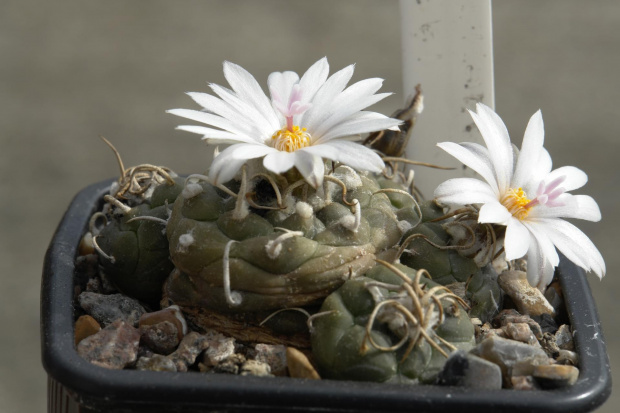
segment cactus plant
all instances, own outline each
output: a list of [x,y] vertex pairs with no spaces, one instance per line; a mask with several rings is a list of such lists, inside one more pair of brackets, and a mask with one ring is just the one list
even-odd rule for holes
[[426,271],[417,271],[402,265],[393,265],[380,260],[383,265],[374,267],[362,277],[348,281],[339,289],[326,298],[319,314],[313,322],[312,337],[313,355],[322,375],[328,378],[385,382],[432,382],[444,364],[448,352],[458,349],[469,350],[475,343],[473,326],[469,320],[463,301],[445,288],[422,276]]
[[[171,257],[179,272],[169,280],[166,287],[169,298],[176,303],[187,306],[202,306],[233,312],[275,309],[307,305],[325,297],[347,279],[361,275],[373,266],[375,255],[395,247],[401,237],[395,210],[373,176],[361,174],[346,166],[339,166],[325,175],[325,183],[315,190],[303,179],[282,180],[278,183],[268,175],[243,176],[238,194],[195,177],[189,177],[184,194],[175,201],[167,228]],[[260,206],[249,194],[248,185],[264,188]]]
[[[93,243],[99,254],[100,271],[108,277],[119,290],[156,308],[162,295],[162,285],[174,267],[169,257],[168,244],[164,230],[168,215],[168,204],[174,202],[183,187],[183,180],[168,169],[145,164],[124,171],[121,161],[122,176],[111,187],[110,195],[105,196],[106,203],[103,211],[93,215],[90,232],[94,234]],[[103,220],[103,227],[97,228],[98,220]]]

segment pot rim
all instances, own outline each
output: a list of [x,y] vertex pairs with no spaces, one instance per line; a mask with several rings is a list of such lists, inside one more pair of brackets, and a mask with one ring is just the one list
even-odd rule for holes
[[561,285],[573,329],[576,350],[580,360],[580,375],[575,385],[562,389],[521,392],[512,390],[484,390],[432,385],[381,384],[364,382],[295,379],[280,377],[265,378],[216,374],[157,372],[128,370],[110,370],[90,364],[77,354],[74,344],[73,278],[78,245],[92,214],[101,204],[101,199],[115,180],[111,179],[90,185],[79,192],[69,206],[55,233],[45,256],[41,289],[41,340],[43,365],[49,376],[68,389],[80,399],[90,403],[135,406],[153,405],[158,406],[190,405],[200,407],[232,406],[242,409],[318,409],[322,411],[407,411],[411,410],[438,411],[454,408],[464,411],[477,411],[482,408],[498,408],[504,411],[521,411],[535,408],[557,413],[591,411],[605,402],[611,392],[611,372],[605,342],[593,297],[584,271],[563,257],[559,266]]

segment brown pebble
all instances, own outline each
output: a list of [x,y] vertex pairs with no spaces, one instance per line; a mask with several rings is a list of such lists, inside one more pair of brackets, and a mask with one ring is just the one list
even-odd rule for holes
[[559,354],[556,360],[559,364],[578,366],[579,362],[578,354],[576,352],[568,350],[564,350],[560,349]]
[[508,322],[504,329],[508,337],[508,338],[535,346],[539,346],[538,341],[534,335],[528,324],[524,323],[512,323]]
[[290,377],[297,378],[316,379],[320,379],[319,375],[308,359],[306,355],[300,351],[292,347],[288,347],[286,351],[288,369]]
[[121,369],[135,362],[137,359],[140,337],[139,331],[131,325],[124,321],[118,320],[96,333],[82,340],[77,347],[77,351],[80,356],[90,362],[101,367],[112,369]]
[[558,388],[572,385],[577,381],[579,374],[579,369],[573,366],[567,365],[561,365],[556,364],[552,365],[543,365],[535,366],[532,374],[539,384],[544,388]]
[[287,367],[286,351],[286,347],[282,345],[256,344],[255,349],[256,352],[255,359],[262,362],[267,363],[270,367],[272,373],[277,376],[285,376]]
[[159,354],[155,354],[151,357],[143,357],[139,358],[136,364],[136,370],[161,371],[177,372],[174,362],[167,357]]
[[140,328],[141,338],[141,342],[158,354],[167,355],[171,354],[177,347],[180,341],[176,325],[168,321],[164,321],[159,323],[150,325],[142,325]]
[[196,359],[200,353],[206,349],[209,345],[207,337],[196,332],[191,332],[185,336],[179,345],[176,351],[168,356],[175,364],[177,371],[187,371],[189,367],[194,364]]
[[542,339],[543,333],[541,328],[539,324],[528,315],[523,315],[513,309],[503,309],[498,315],[494,317],[493,322],[496,326],[505,326],[509,323],[526,323],[529,327],[531,331],[538,340]]
[[187,332],[187,324],[178,306],[174,305],[164,309],[153,312],[145,313],[140,317],[139,324],[140,327],[157,324],[166,321],[175,325],[179,341],[183,339],[183,337]]
[[77,346],[79,342],[88,337],[100,331],[101,327],[95,319],[89,315],[83,315],[78,318],[75,323],[74,338],[75,336],[75,345]]
[[248,375],[262,377],[267,377],[272,376],[270,367],[268,364],[255,360],[246,360],[241,366],[240,371],[240,375],[244,376]]
[[556,343],[554,335],[550,333],[546,332],[543,336],[542,340],[540,342],[543,349],[550,357],[556,357],[559,353],[560,350]]

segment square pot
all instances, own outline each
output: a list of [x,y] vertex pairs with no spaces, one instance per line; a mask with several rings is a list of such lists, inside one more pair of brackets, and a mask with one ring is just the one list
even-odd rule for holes
[[439,411],[479,412],[492,409],[507,412],[517,411],[574,412],[590,411],[601,405],[611,393],[611,376],[606,347],[591,291],[583,271],[564,258],[559,267],[561,283],[580,361],[580,376],[573,386],[556,390],[540,390],[525,392],[504,389],[493,391],[431,385],[418,386],[345,381],[295,379],[283,377],[265,378],[219,374],[181,373],[105,369],[89,363],[79,356],[74,347],[74,272],[78,246],[91,216],[102,205],[102,196],[108,192],[112,179],[88,186],[76,195],[59,225],[47,251],[43,272],[41,296],[41,332],[43,364],[48,374],[48,412],[150,412],[268,411],[374,412]]

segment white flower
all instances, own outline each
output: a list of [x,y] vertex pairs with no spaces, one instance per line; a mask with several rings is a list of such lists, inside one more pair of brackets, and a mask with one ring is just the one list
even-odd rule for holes
[[209,174],[213,183],[222,183],[232,179],[244,163],[251,159],[264,157],[263,164],[267,170],[279,174],[295,167],[314,188],[322,184],[324,173],[323,158],[343,163],[359,170],[379,172],[385,167],[380,157],[370,149],[350,141],[360,134],[386,129],[398,130],[399,120],[389,118],[381,114],[361,110],[387,97],[389,93],[375,94],[382,84],[382,79],[375,78],[362,80],[344,89],[354,73],[354,65],[349,66],[328,77],[329,67],[325,57],[311,66],[301,78],[294,72],[275,72],[269,75],[268,83],[271,99],[267,97],[254,77],[240,66],[224,61],[224,74],[232,90],[210,83],[211,89],[218,97],[203,93],[188,93],[204,110],[173,109],[167,112],[204,123],[215,128],[200,126],[181,126],[177,128],[203,135],[203,139],[212,144],[234,144],[220,153],[213,161]]
[[578,218],[597,222],[602,218],[597,204],[590,196],[570,194],[566,192],[582,187],[587,181],[587,175],[577,168],[568,166],[552,170],[551,158],[543,146],[544,130],[541,112],[536,113],[531,117],[525,132],[520,152],[512,146],[504,123],[493,110],[482,104],[477,104],[477,113],[470,112],[486,144],[486,148],[474,143],[439,142],[438,146],[478,173],[486,182],[471,178],[450,179],[437,187],[435,197],[439,202],[449,204],[482,204],[479,214],[479,222],[506,225],[504,245],[507,260],[514,260],[527,254],[528,266],[528,279],[531,285],[543,289],[552,281],[554,268],[560,263],[556,248],[570,260],[587,271],[594,271],[601,279],[605,274],[605,263],[599,251],[584,233],[561,218]]

